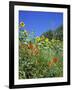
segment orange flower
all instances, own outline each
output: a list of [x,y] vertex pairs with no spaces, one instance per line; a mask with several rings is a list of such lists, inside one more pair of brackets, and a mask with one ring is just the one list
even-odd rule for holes
[[54,57],[56,58],[53,58],[53,62],[55,63],[58,62],[58,58]]
[[29,45],[28,43],[28,48],[31,49],[33,49],[33,44],[31,42]]
[[54,63],[58,62],[59,59],[55,57],[50,61],[48,62],[48,66],[51,67]]
[[34,55],[39,55],[39,51],[38,46],[33,44],[30,42],[28,45],[28,49],[30,49],[33,56]]

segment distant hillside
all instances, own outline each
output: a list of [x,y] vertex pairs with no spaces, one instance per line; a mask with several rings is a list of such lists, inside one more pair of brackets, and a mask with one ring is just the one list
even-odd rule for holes
[[43,33],[42,35],[43,35],[51,40],[52,39],[61,40],[62,42],[63,38],[63,26],[62,25],[55,30],[54,31],[50,30],[46,32]]

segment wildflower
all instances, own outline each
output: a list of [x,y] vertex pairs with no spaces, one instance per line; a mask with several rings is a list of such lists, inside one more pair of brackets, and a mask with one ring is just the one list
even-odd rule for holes
[[20,27],[24,27],[25,26],[24,22],[20,22]]
[[33,47],[32,53],[35,57],[35,55],[39,55],[39,50],[37,44],[35,47]]
[[32,48],[34,47],[32,43],[30,42],[28,45],[29,50],[30,49],[34,49]]
[[45,49],[49,48],[45,46],[46,47],[42,47]]
[[48,66],[51,67],[53,64],[58,62],[58,58],[54,57],[56,58],[53,58],[52,60],[48,62]]
[[41,40],[40,37],[36,37],[36,41],[39,42]]
[[46,37],[45,42],[48,42],[48,38],[47,39]]
[[58,58],[54,57],[56,58],[53,58],[53,62],[55,63],[58,62]]
[[38,45],[41,45],[41,43],[38,43]]
[[23,43],[27,45],[29,43],[25,42]]

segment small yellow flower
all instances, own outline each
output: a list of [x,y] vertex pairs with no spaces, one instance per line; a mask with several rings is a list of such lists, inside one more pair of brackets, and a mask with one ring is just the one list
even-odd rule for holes
[[25,26],[24,22],[20,22],[20,27],[24,27]]
[[38,42],[41,40],[40,37],[37,37],[36,40]]
[[45,42],[48,42],[49,41],[47,37],[45,40]]

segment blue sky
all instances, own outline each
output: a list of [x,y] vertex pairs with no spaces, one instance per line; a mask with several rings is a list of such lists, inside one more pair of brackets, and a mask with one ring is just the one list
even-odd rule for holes
[[25,29],[30,32],[35,32],[36,37],[37,36],[39,36],[44,32],[50,30],[54,30],[58,27],[63,24],[63,13],[49,12],[41,12],[37,11],[39,12],[35,11],[19,11],[19,23],[22,22],[26,23],[25,24],[25,27],[21,29],[24,30]]

